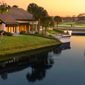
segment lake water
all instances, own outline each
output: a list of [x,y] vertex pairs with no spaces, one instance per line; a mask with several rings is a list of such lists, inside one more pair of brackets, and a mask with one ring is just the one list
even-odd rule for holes
[[33,55],[28,56],[19,58],[13,58],[13,59],[1,62],[0,63],[0,85],[85,85],[85,36],[72,36],[71,38],[71,42],[66,44],[63,44],[55,48],[55,49]]

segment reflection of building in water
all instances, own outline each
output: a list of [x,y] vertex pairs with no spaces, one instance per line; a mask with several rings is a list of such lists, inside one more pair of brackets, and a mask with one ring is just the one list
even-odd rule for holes
[[60,46],[53,50],[53,52],[57,54],[61,53],[62,50],[71,49],[70,44],[70,42],[66,43],[62,43]]

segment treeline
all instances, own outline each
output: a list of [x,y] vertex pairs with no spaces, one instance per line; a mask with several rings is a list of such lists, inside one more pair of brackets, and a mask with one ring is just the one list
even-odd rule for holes
[[42,7],[37,5],[38,4],[32,3],[28,5],[27,10],[29,13],[33,14],[33,18],[37,20],[38,20],[38,34],[40,31],[40,26],[42,26],[42,31],[44,26],[45,28],[45,32],[46,34],[47,27],[54,27],[55,23],[57,24],[57,27],[59,23],[62,22],[62,18],[59,16],[54,16],[56,17],[49,16],[48,12],[47,11],[47,10]]

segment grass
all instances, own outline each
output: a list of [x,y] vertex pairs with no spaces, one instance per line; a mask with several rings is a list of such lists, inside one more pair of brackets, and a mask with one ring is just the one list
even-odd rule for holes
[[[1,41],[0,48],[0,55],[4,55],[16,53],[26,51],[35,49],[39,48],[53,45],[60,44],[61,42],[57,40],[49,39],[40,37],[28,35],[24,35],[22,36],[11,36],[13,37],[8,36],[4,36],[4,39],[3,40],[0,40]],[[1,39],[1,35],[0,38]]]
[[52,35],[40,34],[24,34],[27,35],[36,36],[46,38],[51,39],[55,39]]
[[73,27],[85,27],[85,24],[78,24],[77,26],[76,22],[67,22],[65,23],[60,24],[57,26],[67,27],[71,27],[70,23],[71,24],[73,24],[72,28]]
[[23,57],[36,54],[43,52],[50,51],[59,46],[61,45],[55,45],[53,46],[52,44],[52,46],[40,48],[35,50],[36,49],[27,51],[22,52],[18,53],[20,52],[17,53],[5,55],[1,55],[0,57],[0,61],[3,61],[11,59],[18,57]]
[[63,33],[65,32],[61,29],[53,28],[55,29],[51,30],[47,29],[47,32],[51,34],[57,34],[55,33],[60,34],[61,33],[62,34],[66,34],[67,36],[67,33]]
[[57,31],[47,29],[47,32],[51,34],[53,34],[57,33],[58,34],[60,32],[55,32]]

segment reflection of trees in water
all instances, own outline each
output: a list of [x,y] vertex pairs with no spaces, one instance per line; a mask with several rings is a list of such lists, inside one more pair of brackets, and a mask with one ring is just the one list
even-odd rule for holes
[[[23,57],[14,58],[10,60],[2,62],[0,64],[1,68],[0,66],[0,72],[1,78],[5,79],[3,80],[7,79],[9,73],[12,73],[17,71],[21,71],[21,70],[29,67],[30,65],[32,69],[32,72],[27,74],[27,78],[29,82],[30,80],[32,82],[38,80],[43,80],[41,79],[45,78],[46,74],[46,70],[51,68],[52,66],[52,64],[54,64],[53,58],[54,52],[56,54],[60,54],[63,49],[70,49],[70,43],[66,43],[68,44],[61,44],[60,46],[53,50],[53,52],[52,57],[51,54],[49,54],[48,56],[48,51],[40,53],[33,55],[31,55]],[[51,53],[52,51],[50,52]]]
[[46,75],[46,70],[52,67],[52,65],[36,65],[32,67],[32,71],[30,75],[28,72],[27,77],[28,81],[34,82],[34,81],[38,80],[42,80]]
[[[60,46],[53,50],[53,54],[52,51],[48,53],[48,52],[49,51],[40,53],[33,55],[31,55],[23,57],[14,58],[10,60],[2,62],[0,64],[1,68],[0,66],[0,74],[2,79],[5,80],[8,78],[8,74],[11,73],[23,70],[24,69],[29,67],[30,65],[32,69],[32,72],[30,73],[28,72],[26,76],[28,81],[29,81],[33,82],[37,80],[41,80],[46,77],[46,73],[47,69],[50,69],[54,63],[53,58],[54,52],[56,54],[60,54],[63,49],[70,49],[70,43],[66,43],[68,44],[61,44]],[[52,52],[52,57],[51,55]]]
[[51,68],[52,66],[51,61],[53,64],[52,60],[48,62],[46,59],[45,61],[43,61],[40,63],[36,65],[31,66],[32,68],[32,72],[27,74],[27,80],[33,82],[35,82],[37,80],[42,80],[46,75],[46,70]]
[[48,58],[48,53],[46,54],[41,54],[40,58],[39,56],[37,56],[38,60],[38,63],[34,65],[31,66],[32,70],[32,72],[31,73],[27,73],[27,80],[31,82],[35,82],[37,80],[42,80],[46,75],[46,70],[51,68],[53,63],[54,63],[53,59],[49,57]]
[[[11,73],[23,70],[24,69],[29,67],[30,65],[32,67],[32,71],[30,75],[28,72],[27,77],[27,78],[30,82],[32,80],[33,82],[33,78],[34,80],[39,79],[37,80],[41,79],[40,80],[44,78],[46,74],[46,69],[47,69],[51,68],[53,63],[54,63],[52,59],[49,57],[48,56],[48,52],[42,52],[44,53],[40,53],[35,55],[25,56],[27,57],[14,58],[11,60],[5,61],[0,63],[0,67],[1,65],[0,70],[0,74],[2,79],[5,80],[8,78],[8,74]],[[33,77],[34,75],[34,78]]]

